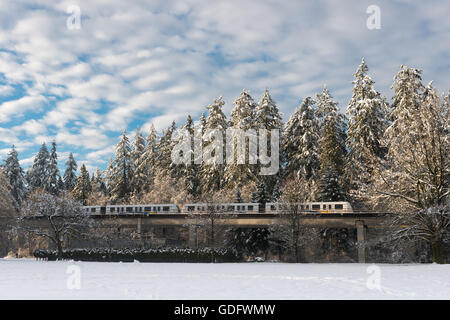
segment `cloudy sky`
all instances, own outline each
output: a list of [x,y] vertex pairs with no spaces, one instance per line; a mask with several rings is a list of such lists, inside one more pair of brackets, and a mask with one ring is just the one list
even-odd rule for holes
[[[390,85],[401,64],[422,69],[424,84],[433,79],[436,87],[442,91],[450,90],[450,2],[446,1],[271,1],[267,0],[209,1],[123,1],[101,0],[75,1],[16,1],[0,0],[0,162],[4,159],[12,144],[17,147],[22,165],[27,168],[43,142],[57,141],[61,168],[71,150],[79,164],[85,163],[90,170],[105,167],[121,132],[125,129],[132,135],[138,125],[147,130],[152,121],[159,131],[175,119],[180,125],[189,112],[196,120],[207,105],[220,95],[224,96],[226,113],[231,111],[233,101],[243,88],[247,88],[258,102],[266,86],[287,119],[302,98],[316,94],[325,82],[344,111],[351,94],[353,73],[364,56],[377,89],[391,101]],[[381,15],[381,29],[368,29],[366,23],[370,15],[366,11],[370,5],[378,5]],[[73,10],[67,10],[75,5],[81,10],[80,29],[73,28]]]

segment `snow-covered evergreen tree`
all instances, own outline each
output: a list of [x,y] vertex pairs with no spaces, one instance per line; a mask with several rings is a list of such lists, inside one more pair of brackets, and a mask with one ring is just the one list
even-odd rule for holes
[[[3,168],[0,168],[0,216],[5,217],[12,217],[17,209],[17,204],[14,197],[11,193],[12,187],[9,183],[9,180],[5,173]],[[0,225],[1,228],[5,225]],[[2,233],[5,233],[3,228]],[[2,221],[3,224],[6,221]],[[3,236],[3,234],[0,235]]]
[[156,156],[157,136],[155,128],[153,124],[151,124],[149,133],[146,139],[145,148],[138,165],[135,170],[133,175],[134,179],[141,181],[142,184],[141,189],[142,192],[148,192],[152,188],[156,169]]
[[77,164],[73,156],[72,152],[70,152],[69,156],[65,164],[66,164],[66,168],[64,174],[64,186],[66,190],[71,191],[74,187],[76,183],[77,177],[76,179]]
[[135,137],[130,155],[131,169],[132,173],[130,185],[131,190],[130,190],[132,194],[137,195],[141,194],[146,183],[146,177],[140,173],[138,169],[146,159],[143,156],[146,150],[146,143],[145,139],[142,134],[139,126],[136,130]]
[[[241,130],[246,134],[250,134],[250,130],[254,130],[254,138],[246,138],[245,147],[245,154],[243,159],[244,163],[238,163],[238,145],[237,141],[233,141],[235,146],[234,149],[233,162],[229,163],[227,160],[224,177],[225,181],[225,186],[230,189],[234,189],[239,185],[244,185],[250,182],[258,182],[258,177],[259,169],[256,162],[257,160],[257,154],[251,154],[250,150],[254,150],[257,151],[257,124],[255,118],[257,105],[247,90],[244,89],[239,96],[234,102],[234,107],[230,116],[230,123],[233,129]],[[250,164],[250,157],[254,158],[254,163]],[[265,117],[261,109],[260,114],[261,118]]]
[[403,67],[395,78],[394,86],[394,108],[392,112],[392,123],[386,131],[385,138],[389,148],[386,162],[377,178],[376,185],[376,192],[379,196],[374,198],[377,203],[383,203],[385,199],[390,205],[394,205],[397,210],[426,209],[440,205],[446,202],[450,193],[449,188],[450,175],[449,118],[449,106],[436,90],[431,83],[423,89],[420,83],[420,70]]
[[[205,159],[203,159],[200,171],[200,179],[202,187],[202,193],[205,194],[216,191],[222,188],[223,184],[224,170],[224,164],[214,163],[206,163]],[[204,129],[205,133],[211,130],[219,130],[222,134],[224,139],[223,152],[225,156],[225,140],[227,125],[226,117],[223,111],[223,107],[225,103],[221,96],[220,98],[215,99],[213,104],[207,106],[208,112],[209,112]],[[212,137],[206,137],[208,138],[203,140],[203,153],[207,152],[208,147],[211,143]]]
[[109,179],[108,184],[112,201],[116,202],[121,201],[127,201],[130,195],[131,188],[130,184],[131,182],[132,170],[131,157],[130,159],[131,148],[130,143],[125,129],[122,135],[119,142],[115,148],[115,157],[109,169],[108,177]]
[[32,189],[42,188],[45,189],[47,184],[49,174],[48,173],[49,153],[45,143],[43,143],[37,155],[35,156],[33,164],[27,172],[26,178],[29,186]]
[[403,150],[402,146],[408,145],[410,138],[415,138],[408,133],[418,134],[420,131],[420,121],[421,97],[425,89],[422,83],[422,70],[412,68],[402,65],[400,70],[394,78],[394,82],[392,86],[394,93],[392,108],[389,119],[392,122],[386,131],[386,136],[389,149],[388,154],[395,157],[395,153],[401,153]]
[[171,154],[174,147],[176,143],[173,138],[176,130],[176,125],[174,120],[169,127],[164,131],[156,146],[157,153],[156,154],[156,159],[155,166],[157,171],[167,173],[171,178],[175,171],[175,165],[172,161]]
[[255,113],[257,105],[254,101],[250,94],[247,90],[243,89],[240,95],[234,102],[234,107],[230,115],[230,120],[234,128],[239,129],[246,130],[255,128]]
[[[345,117],[339,113],[338,104],[332,97],[325,85],[324,86],[321,94],[317,94],[318,113],[322,119],[321,128],[321,137],[319,141],[320,159],[320,181],[319,186],[320,194],[320,198],[335,201],[344,200],[346,187],[344,179],[344,167],[346,155],[346,150]],[[330,195],[334,195],[332,200]]]
[[301,177],[308,180],[317,180],[318,172],[320,166],[319,159],[319,154],[318,143],[320,135],[319,130],[319,125],[314,106],[315,102],[311,97],[307,97],[295,111],[286,124],[285,129],[283,133],[282,144],[284,168],[283,167],[284,177],[293,176]]
[[92,177],[90,184],[90,189],[89,196],[87,202],[88,205],[104,205],[108,204],[108,191],[105,183],[103,179],[103,174],[98,167]]
[[264,182],[260,182],[257,187],[256,191],[252,193],[251,202],[256,203],[258,203],[260,209],[264,209],[265,208],[265,204],[270,201],[270,196],[267,190],[267,188]]
[[361,197],[367,195],[367,188],[373,179],[374,170],[378,167],[386,152],[382,139],[387,126],[386,114],[389,109],[385,100],[373,86],[374,82],[367,74],[368,68],[363,57],[363,60],[354,74],[355,79],[352,97],[347,107],[348,124],[347,139],[346,143],[348,151],[346,170],[352,192],[357,196]]
[[16,206],[17,210],[25,197],[26,191],[26,187],[24,173],[23,169],[20,165],[18,157],[18,153],[13,145],[12,148],[8,154],[3,167],[6,177],[9,183],[10,188],[10,192],[14,199]]
[[60,175],[57,162],[56,143],[57,142],[53,141],[48,164],[48,170],[47,168],[48,174],[45,189],[50,193],[54,195],[56,195],[60,192],[59,187],[58,181],[60,177]]
[[267,88],[266,88],[259,104],[255,107],[255,122],[257,128],[263,128],[268,130],[275,129],[281,129],[283,125],[282,116],[277,106],[276,107],[276,102],[272,99]]
[[85,205],[87,204],[87,200],[89,197],[91,190],[91,182],[89,174],[84,164],[83,163],[80,169],[80,175],[77,179],[77,182],[75,186],[72,191],[73,198]]
[[[256,127],[268,130],[267,139],[267,150],[271,155],[271,134],[270,130],[277,129],[281,131],[283,127],[282,116],[275,102],[271,97],[267,88],[264,93],[259,103],[256,108],[255,113],[255,119]],[[274,175],[259,175],[259,180],[265,184],[269,193],[272,193],[276,183],[281,177],[279,172]],[[260,149],[257,154],[261,153]],[[279,159],[280,164],[282,159]],[[282,135],[280,131],[280,137]]]
[[[179,164],[180,168],[179,173],[185,182],[185,189],[187,193],[195,198],[196,197],[200,196],[201,192],[200,175],[200,170],[201,166],[194,163],[194,158],[195,157],[191,156],[191,162],[188,164]],[[189,114],[186,120],[186,123],[182,129],[187,130],[191,138],[191,146],[194,147],[194,134],[196,129],[194,125],[193,120]]]

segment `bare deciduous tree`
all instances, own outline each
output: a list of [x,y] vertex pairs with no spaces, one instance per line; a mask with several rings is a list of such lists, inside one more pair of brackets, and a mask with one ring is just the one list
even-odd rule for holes
[[431,245],[433,262],[438,263],[444,263],[443,250],[443,245],[450,240],[450,202],[436,207],[425,209],[413,212],[401,213],[394,215],[391,224],[394,228],[392,235],[392,240],[400,240],[404,239],[409,240],[422,240]]
[[281,212],[280,223],[272,226],[272,232],[277,240],[277,242],[282,244],[286,250],[294,254],[296,263],[300,262],[300,250],[309,242],[316,238],[317,234],[317,230],[314,228],[306,226],[302,223],[303,213],[298,203],[307,202],[310,198],[310,191],[307,183],[302,179],[294,177],[286,182],[282,196],[278,204],[281,208]]
[[90,237],[89,230],[93,228],[95,224],[94,220],[83,210],[80,203],[74,200],[66,193],[59,196],[52,195],[44,192],[36,192],[31,194],[28,200],[23,207],[19,221],[19,229],[30,234],[46,238],[52,242],[56,247],[58,251],[58,259],[62,258],[63,249],[66,241],[71,237]]

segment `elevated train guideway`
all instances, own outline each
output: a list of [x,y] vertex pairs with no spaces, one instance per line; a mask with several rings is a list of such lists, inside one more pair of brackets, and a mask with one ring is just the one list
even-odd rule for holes
[[[301,224],[308,226],[318,227],[355,228],[357,221],[362,221],[366,227],[377,228],[384,228],[385,217],[390,213],[378,212],[362,212],[340,213],[311,213],[298,213]],[[183,226],[193,224],[200,218],[207,219],[205,214],[198,214],[198,218],[194,215],[180,213],[174,214],[159,214],[133,213],[134,214],[112,215],[90,215],[95,219],[99,219],[105,226],[111,223],[117,224],[128,227],[132,227],[138,224],[144,225],[161,226]],[[266,227],[274,224],[278,224],[284,219],[285,214],[273,213],[254,213],[250,214],[242,213],[217,213],[215,216],[215,222],[219,225],[225,225],[243,227]]]

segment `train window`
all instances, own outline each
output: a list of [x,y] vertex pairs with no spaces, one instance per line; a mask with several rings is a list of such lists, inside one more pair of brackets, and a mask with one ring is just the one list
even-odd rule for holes
[[110,212],[115,212],[115,208],[111,207],[110,210]]
[[329,205],[329,209],[332,209],[332,205]]
[[126,207],[126,212],[132,212],[133,211],[133,207]]
[[326,205],[323,205],[323,209],[326,209]]
[[309,205],[306,205],[305,208],[307,211],[309,209]]
[[91,208],[91,212],[94,213],[96,212],[96,208]]
[[271,205],[270,208],[270,210],[275,211],[276,210],[275,205]]
[[157,211],[161,211],[161,207],[158,206],[157,209]]
[[144,211],[151,211],[151,207],[144,207]]
[[187,206],[187,211],[192,212],[195,210],[195,206]]
[[313,203],[312,208],[312,210],[320,210],[320,205],[314,205]]
[[163,207],[163,211],[167,211],[165,212],[169,211],[169,207],[168,206],[164,206],[166,207]]
[[228,206],[227,209],[227,211],[233,211],[234,210],[234,206]]
[[300,205],[300,209],[303,210],[304,209],[304,205]]
[[249,211],[252,211],[253,209],[253,205],[249,205],[248,208]]
[[341,204],[336,204],[335,207],[335,209],[339,209],[337,210],[342,209],[343,209],[343,205]]

